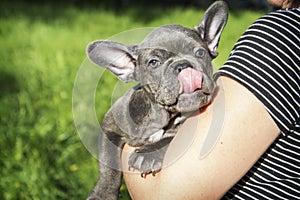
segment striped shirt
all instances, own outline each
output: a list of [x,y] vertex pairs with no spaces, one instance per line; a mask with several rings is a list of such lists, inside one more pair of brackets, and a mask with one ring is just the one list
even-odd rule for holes
[[250,90],[263,104],[266,109],[281,131],[280,135],[255,164],[224,196],[223,199],[300,199],[300,88],[300,42],[299,38],[300,28],[300,9],[295,8],[275,11],[262,17],[252,24],[236,44],[228,60],[225,64],[216,74],[231,77]]

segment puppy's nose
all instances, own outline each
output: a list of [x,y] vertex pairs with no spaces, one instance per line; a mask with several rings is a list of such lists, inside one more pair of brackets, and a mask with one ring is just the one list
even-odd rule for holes
[[181,64],[177,64],[175,67],[175,71],[178,73],[182,71],[182,70],[188,68],[189,67],[193,68],[192,67],[189,63],[179,63]]

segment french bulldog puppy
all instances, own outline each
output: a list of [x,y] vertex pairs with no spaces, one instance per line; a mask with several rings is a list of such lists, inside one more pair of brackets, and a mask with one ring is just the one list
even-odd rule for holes
[[128,91],[114,103],[103,119],[99,136],[99,175],[98,182],[87,199],[113,200],[118,199],[122,176],[121,165],[121,152],[125,143],[135,147],[140,147],[129,156],[129,163],[130,168],[139,170],[144,178],[148,174],[154,174],[162,168],[164,156],[169,143],[175,135],[180,125],[191,114],[211,102],[215,86],[212,76],[213,70],[211,61],[218,55],[217,48],[221,33],[227,21],[228,11],[227,3],[220,1],[215,1],[208,9],[199,25],[192,29],[177,25],[167,25],[157,28],[147,35],[141,43],[136,45],[127,45],[111,41],[94,41],[87,46],[87,56],[93,63],[106,68],[124,82],[137,81],[138,85]]

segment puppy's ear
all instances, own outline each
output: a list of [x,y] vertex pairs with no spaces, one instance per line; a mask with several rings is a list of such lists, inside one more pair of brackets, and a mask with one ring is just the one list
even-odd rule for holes
[[210,52],[213,57],[216,57],[218,54],[217,49],[220,37],[221,34],[226,24],[228,16],[228,8],[227,4],[223,1],[217,1],[211,5],[207,10],[205,13],[203,18],[200,24],[194,28],[200,35],[202,39],[206,42]]
[[121,80],[125,82],[135,81],[134,76],[134,71],[136,64],[135,46],[127,46],[123,44],[111,41],[96,41],[88,44],[86,51],[88,58],[94,63],[100,66],[107,68]]

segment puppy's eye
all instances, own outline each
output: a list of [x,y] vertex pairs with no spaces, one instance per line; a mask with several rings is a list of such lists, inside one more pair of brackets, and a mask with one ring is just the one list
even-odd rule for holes
[[203,49],[199,49],[195,52],[195,56],[198,58],[203,58],[205,55],[205,50]]
[[151,59],[148,63],[148,66],[153,67],[151,68],[155,68],[158,67],[161,63],[159,60],[155,59]]

